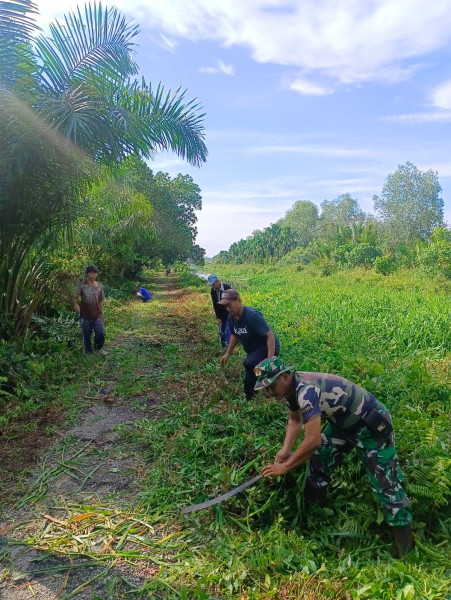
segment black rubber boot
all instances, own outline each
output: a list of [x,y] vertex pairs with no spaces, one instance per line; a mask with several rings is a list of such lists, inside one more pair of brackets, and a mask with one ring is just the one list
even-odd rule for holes
[[397,556],[401,558],[410,552],[414,547],[414,541],[412,533],[412,528],[410,524],[403,526],[395,526],[392,528],[397,549]]
[[306,485],[304,493],[304,497],[307,504],[315,504],[322,508],[324,508],[327,504],[327,488],[325,487],[320,488],[316,488]]

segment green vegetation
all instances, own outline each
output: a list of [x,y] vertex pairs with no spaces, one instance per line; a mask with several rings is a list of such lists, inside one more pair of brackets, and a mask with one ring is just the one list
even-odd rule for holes
[[[72,571],[93,566],[98,569],[62,598],[92,590],[92,600],[141,599],[325,599],[446,600],[450,599],[451,478],[451,232],[444,224],[438,175],[407,163],[389,176],[374,206],[378,216],[366,215],[349,193],[321,204],[321,213],[310,201],[298,201],[282,220],[219,253],[213,270],[241,291],[244,302],[261,310],[281,341],[283,359],[299,369],[338,373],[363,385],[392,410],[398,450],[414,512],[415,550],[401,561],[392,559],[392,540],[360,466],[350,455],[334,479],[328,508],[306,508],[303,496],[306,468],[277,481],[264,480],[223,504],[182,518],[181,507],[221,494],[256,474],[274,456],[284,437],[286,408],[261,395],[249,404],[242,397],[240,352],[221,370],[216,326],[206,285],[179,265],[176,277],[148,280],[149,288],[163,287],[150,304],[137,303],[132,292],[145,267],[159,269],[185,260],[202,263],[204,250],[196,245],[196,211],[201,208],[200,189],[188,175],[154,174],[144,161],[161,149],[171,149],[196,166],[206,159],[201,108],[178,90],[173,94],[138,81],[132,46],[138,30],[115,10],[93,4],[52,25],[48,38],[38,34],[30,0],[17,0],[0,4],[0,135],[2,139],[0,158],[0,473],[2,506],[16,502],[16,512],[0,533],[10,539],[0,550],[3,578],[9,584],[10,546],[23,544],[40,552],[33,574],[66,574],[57,596],[71,583]],[[76,281],[88,263],[98,264],[106,291],[107,358],[81,356],[79,325],[67,308]],[[108,450],[71,434],[56,443],[32,482],[26,481],[39,454],[53,442],[55,431],[73,424],[86,402],[120,404],[134,416],[117,427],[121,439]],[[80,497],[89,483],[119,472],[125,456],[131,478],[99,497]],[[51,490],[66,476],[73,484],[57,496]],[[124,486],[133,486],[132,495],[120,496]]]
[[[105,275],[114,266],[116,277],[139,273],[144,264],[186,259],[192,249],[195,234],[193,210],[201,208],[198,190],[189,177],[180,175],[172,181],[164,174],[154,175],[141,159],[150,159],[160,150],[171,150],[197,167],[206,160],[207,150],[204,141],[203,113],[198,102],[187,99],[180,89],[172,92],[136,79],[139,70],[133,56],[139,26],[128,21],[114,8],[104,8],[100,3],[88,4],[51,25],[49,35],[40,34],[35,19],[37,8],[30,0],[15,0],[0,4],[0,137],[2,141],[0,156],[0,337],[23,336],[29,327],[34,313],[46,314],[45,308],[55,304],[50,295],[65,277],[78,277],[87,253],[93,251],[88,264],[97,258]],[[111,247],[118,250],[117,264],[113,264]]]
[[[221,494],[256,474],[274,455],[283,439],[287,408],[262,395],[246,404],[241,393],[241,356],[234,356],[225,371],[218,366],[220,351],[206,285],[184,272],[180,278],[184,293],[145,304],[109,300],[107,310],[112,357],[118,377],[113,396],[131,404],[143,399],[150,401],[141,418],[120,426],[122,442],[114,451],[135,455],[135,494],[121,506],[117,496],[89,505],[69,502],[45,509],[58,518],[73,524],[67,530],[48,522],[25,541],[50,556],[55,551],[74,560],[88,559],[100,565],[112,591],[99,596],[104,600],[122,597],[176,599],[245,598],[249,600],[278,599],[334,599],[445,600],[449,596],[451,520],[451,437],[449,428],[451,368],[451,302],[448,288],[410,273],[387,277],[363,270],[315,278],[292,269],[235,267],[221,268],[220,277],[239,288],[246,303],[261,309],[281,340],[283,357],[298,368],[337,372],[361,383],[389,406],[393,414],[400,457],[414,511],[415,550],[401,561],[392,558],[393,543],[359,464],[350,455],[334,478],[329,507],[306,509],[302,493],[306,469],[279,480],[264,480],[219,506],[183,517],[180,508]],[[33,488],[22,495],[28,505],[42,502],[43,487],[64,468],[72,470],[82,484],[94,467],[91,450],[81,470],[82,446],[68,446],[56,468],[44,467]],[[85,376],[96,390],[108,376],[100,362],[86,366]],[[139,585],[124,572],[119,579],[113,572],[120,559],[132,573],[149,573]],[[103,552],[98,553],[99,542],[111,540]],[[13,536],[24,539],[19,526]]]
[[356,199],[346,193],[331,201],[323,200],[320,215],[316,205],[306,200],[296,202],[283,218],[261,231],[256,229],[250,237],[234,242],[227,251],[222,251],[212,260],[219,264],[266,264],[295,265],[301,270],[307,269],[319,271],[326,275],[349,268],[362,267],[386,275],[404,267],[419,267],[422,271],[432,274],[440,274],[446,278],[451,278],[451,232],[443,223],[443,201],[440,196],[441,190],[437,172],[431,171],[422,172],[411,163],[407,162],[387,177],[380,196],[373,196],[375,215],[363,213]]

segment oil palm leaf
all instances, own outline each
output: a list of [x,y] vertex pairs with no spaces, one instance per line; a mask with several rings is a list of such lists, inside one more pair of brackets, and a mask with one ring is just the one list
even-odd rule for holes
[[135,116],[139,125],[140,141],[143,155],[150,156],[160,150],[171,150],[192,164],[197,166],[206,161],[207,151],[204,141],[203,126],[203,119],[206,114],[201,112],[200,104],[195,100],[185,101],[185,91],[178,89],[174,92],[166,92],[163,85],[159,84],[154,92],[143,78],[141,85],[135,81],[128,88],[126,93],[122,94],[119,105]]
[[13,0],[9,1],[0,1],[0,38],[3,40],[7,39],[11,41],[19,42],[30,41],[32,35],[38,28],[31,14],[38,14],[37,6],[29,0]]
[[32,15],[38,12],[36,6],[29,0],[15,0],[13,1],[0,1],[0,88],[11,88],[15,86],[21,90],[33,87],[33,79],[36,69],[30,43],[34,32],[39,29],[36,24]]
[[64,17],[64,24],[57,21],[50,26],[51,38],[39,36],[36,43],[36,53],[42,64],[41,74],[43,90],[58,97],[75,81],[84,81],[95,74],[100,77],[123,80],[137,72],[137,68],[132,56],[132,40],[138,32],[138,26],[130,23],[114,8],[103,8],[101,3],[92,5],[85,5],[84,19],[78,7],[76,13],[70,13]]

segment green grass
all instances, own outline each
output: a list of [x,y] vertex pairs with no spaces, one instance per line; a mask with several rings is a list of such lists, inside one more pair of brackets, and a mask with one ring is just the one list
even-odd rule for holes
[[[415,550],[401,561],[391,558],[393,543],[360,465],[351,454],[334,477],[329,507],[306,509],[302,494],[306,471],[304,467],[280,480],[264,480],[223,504],[182,517],[180,508],[221,494],[256,474],[273,456],[283,441],[287,408],[262,396],[247,404],[242,394],[242,354],[232,356],[225,370],[219,367],[220,348],[207,285],[184,273],[182,297],[168,295],[147,304],[114,301],[108,307],[109,358],[116,366],[92,369],[92,376],[105,383],[110,368],[118,375],[114,394],[130,404],[146,397],[152,403],[141,420],[120,426],[122,446],[140,457],[135,473],[140,487],[131,504],[104,519],[109,506],[90,507],[93,513],[83,548],[76,553],[71,549],[72,537],[60,551],[104,563],[107,569],[120,558],[132,572],[145,566],[151,573],[144,584],[109,582],[109,600],[121,597],[169,599],[321,600],[325,599],[446,600],[450,598],[451,564],[450,540],[451,446],[450,421],[451,297],[434,282],[402,275],[395,279],[354,272],[316,279],[292,270],[217,267],[215,271],[224,282],[229,280],[242,291],[244,302],[261,310],[281,340],[283,357],[298,368],[338,372],[366,386],[390,407],[394,417],[399,452],[414,510]],[[65,532],[47,527],[45,537],[29,540],[33,547],[57,547]],[[89,542],[101,536],[115,538],[111,551],[99,556]],[[78,459],[67,453],[68,466]],[[84,507],[73,507],[72,512],[82,512]]]
[[[183,598],[185,587],[191,597],[205,597],[288,598],[400,598],[445,599],[451,577],[450,544],[451,514],[448,503],[451,490],[449,412],[451,337],[451,300],[439,289],[424,289],[420,282],[367,278],[365,273],[311,280],[298,273],[265,270],[253,275],[234,267],[233,274],[247,304],[260,308],[281,339],[283,357],[299,368],[338,372],[363,384],[389,405],[394,414],[399,450],[414,508],[417,549],[401,562],[391,558],[392,542],[359,464],[350,456],[334,480],[330,508],[305,510],[302,494],[305,468],[279,482],[264,481],[222,506],[179,519],[179,507],[218,495],[257,472],[273,455],[283,438],[286,410],[263,397],[251,405],[244,403],[240,391],[239,359],[235,357],[228,380],[210,357],[207,363],[196,358],[190,361],[190,374],[202,372],[212,381],[207,404],[192,396],[168,407],[169,415],[158,422],[148,421],[130,426],[123,434],[142,446],[151,468],[139,499],[146,513],[165,523],[172,519],[184,534],[173,544],[181,562],[161,573]],[[160,578],[153,578],[146,591],[176,598],[162,591]],[[228,281],[226,270],[219,276]]]

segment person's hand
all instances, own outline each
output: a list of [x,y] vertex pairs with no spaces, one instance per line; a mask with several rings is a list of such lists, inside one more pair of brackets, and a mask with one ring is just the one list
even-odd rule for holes
[[80,313],[80,307],[78,303],[73,305],[73,308],[76,313]]
[[266,465],[260,472],[263,477],[285,475],[289,470],[286,466],[285,464],[280,463],[278,464],[274,464]]
[[218,318],[217,320],[217,324],[219,327],[222,323],[221,319]]
[[227,363],[229,356],[226,352],[220,359],[220,365],[223,366]]
[[290,451],[286,451],[282,448],[276,455],[275,457],[275,461],[273,461],[277,464],[283,463],[287,461],[291,454],[291,452]]

